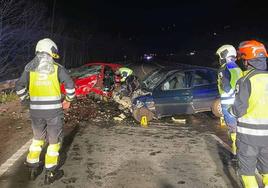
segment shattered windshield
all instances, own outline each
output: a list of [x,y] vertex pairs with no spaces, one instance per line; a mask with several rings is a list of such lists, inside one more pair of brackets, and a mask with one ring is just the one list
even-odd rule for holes
[[165,76],[166,74],[166,72],[159,70],[158,70],[154,72],[147,77],[142,81],[143,88],[150,90],[153,90],[160,82]]
[[79,78],[83,78],[93,75],[99,74],[101,70],[101,65],[95,65],[89,66],[86,65],[82,66],[78,68],[72,69],[70,73],[71,77]]

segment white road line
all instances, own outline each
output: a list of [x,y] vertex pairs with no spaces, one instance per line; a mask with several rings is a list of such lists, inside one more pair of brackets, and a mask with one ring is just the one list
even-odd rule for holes
[[143,67],[144,64],[142,64],[141,67],[142,70],[145,75],[147,74],[144,69],[144,65]]
[[16,162],[29,148],[32,142],[32,139],[31,139],[25,144],[15,153],[4,163],[0,166],[0,176],[1,176]]

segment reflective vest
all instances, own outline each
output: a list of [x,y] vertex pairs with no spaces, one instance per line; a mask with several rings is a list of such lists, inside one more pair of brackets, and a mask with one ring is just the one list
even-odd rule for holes
[[119,71],[122,78],[121,77],[121,82],[124,82],[127,77],[133,73],[133,70],[130,69],[126,67],[123,67],[119,68]]
[[233,62],[234,63],[229,63],[221,65],[221,69],[228,69],[228,70],[230,73],[230,84],[231,88],[229,92],[227,94],[221,87],[221,81],[219,76],[218,78],[218,89],[221,96],[221,104],[233,104],[234,102],[235,93],[234,93],[237,80],[241,78],[243,74],[242,70]]
[[246,75],[245,79],[249,79],[250,83],[250,95],[248,99],[248,107],[245,114],[241,117],[237,119],[239,123],[237,128],[237,132],[240,133],[248,135],[259,136],[268,136],[268,112],[267,108],[268,104],[268,73],[265,72],[261,73],[256,73],[258,74],[247,73],[253,75]]
[[[50,74],[44,74],[37,72],[30,71],[29,82],[30,107],[31,113],[33,115],[41,116],[40,117],[49,115],[50,114],[53,115],[53,113],[62,109],[60,84],[58,78],[58,66],[54,64],[54,73]],[[49,113],[49,114],[45,114],[45,113]]]

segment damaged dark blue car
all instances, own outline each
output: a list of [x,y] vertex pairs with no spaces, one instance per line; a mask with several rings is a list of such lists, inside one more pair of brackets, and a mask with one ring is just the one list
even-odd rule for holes
[[137,121],[141,120],[142,116],[146,116],[148,121],[152,120],[154,118],[160,118],[166,116],[171,116],[183,114],[194,114],[199,112],[212,111],[215,116],[219,117],[221,116],[221,112],[219,96],[217,85],[217,70],[212,68],[204,67],[192,67],[169,68],[157,69],[150,74],[141,82],[143,95],[137,97],[132,100],[132,112],[133,116]]

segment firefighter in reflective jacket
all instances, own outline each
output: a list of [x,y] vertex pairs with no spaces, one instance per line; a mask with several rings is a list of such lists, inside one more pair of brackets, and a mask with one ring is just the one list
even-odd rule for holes
[[[59,58],[57,45],[50,39],[46,38],[39,41],[36,46],[36,57],[26,65],[24,71],[19,79],[16,83],[16,91],[23,104],[29,99],[30,116],[32,121],[33,139],[29,149],[29,152],[26,159],[26,164],[30,167],[31,179],[35,179],[38,174],[40,155],[46,139],[49,145],[48,145],[45,157],[45,166],[46,170],[45,183],[52,183],[55,179],[56,175],[63,174],[63,171],[57,170],[57,166],[59,161],[59,152],[63,135],[62,136],[63,116],[63,109],[69,108],[71,102],[74,98],[75,95],[74,84],[67,72],[65,68],[55,62],[54,59]],[[65,83],[66,93],[65,99],[61,103],[61,98],[60,83]]]
[[234,103],[235,93],[234,93],[237,80],[242,76],[242,71],[239,66],[235,63],[237,54],[235,48],[231,45],[226,44],[220,47],[216,52],[219,58],[219,61],[220,67],[218,71],[218,88],[221,98],[221,106],[224,119],[226,126],[227,124],[228,130],[228,134],[230,137],[231,142],[232,140],[232,151],[233,155],[236,155],[236,146],[235,142],[236,138],[236,128],[237,122],[235,117],[228,112],[228,110],[233,103]]
[[121,77],[121,80],[119,81],[124,82],[125,82],[126,78],[131,75],[133,74],[133,70],[129,68],[125,67],[123,67],[119,68],[119,70],[115,73],[118,74],[118,71]]
[[266,62],[267,54],[266,50],[263,44],[254,40],[241,42],[238,48],[238,59],[242,61],[247,70],[244,72],[244,76],[238,80],[236,88],[235,100],[234,104],[230,110],[237,118],[238,122],[237,127],[237,142],[238,152],[237,152],[239,172],[241,176],[242,182],[245,188],[258,188],[258,184],[255,177],[255,169],[257,169],[263,178],[263,184],[268,188],[268,112],[267,108],[268,102],[268,75]]

